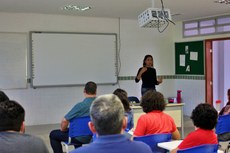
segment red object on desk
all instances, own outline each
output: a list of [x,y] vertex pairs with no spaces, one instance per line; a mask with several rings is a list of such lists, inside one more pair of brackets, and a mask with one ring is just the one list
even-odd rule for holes
[[177,103],[181,103],[181,93],[182,91],[181,90],[177,90]]

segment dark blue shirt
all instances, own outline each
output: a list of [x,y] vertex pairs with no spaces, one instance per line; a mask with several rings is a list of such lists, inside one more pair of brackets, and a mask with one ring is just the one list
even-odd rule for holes
[[118,134],[116,135],[112,135],[100,136],[92,143],[88,145],[78,148],[71,152],[72,153],[152,153],[151,148],[146,144],[142,142],[136,141],[132,141],[128,139],[123,135],[122,134]]

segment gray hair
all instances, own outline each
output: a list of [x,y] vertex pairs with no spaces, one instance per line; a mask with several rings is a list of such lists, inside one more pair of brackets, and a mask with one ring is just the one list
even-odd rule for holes
[[121,132],[123,120],[124,118],[124,108],[120,100],[116,95],[112,94],[107,94],[105,95],[99,96],[99,97],[95,99],[90,108],[90,114],[92,122],[93,123],[98,134],[99,135],[105,135],[118,134]]

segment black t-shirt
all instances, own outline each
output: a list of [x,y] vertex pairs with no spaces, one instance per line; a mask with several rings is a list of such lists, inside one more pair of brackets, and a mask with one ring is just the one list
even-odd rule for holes
[[[142,77],[142,88],[151,88],[155,89],[155,85],[158,85],[157,76],[156,77],[156,72],[155,68],[150,68],[148,67],[146,71],[142,74],[141,79]],[[141,67],[138,71],[137,75],[138,77],[138,75],[142,68]],[[138,82],[140,81],[138,80],[136,76],[135,81]]]

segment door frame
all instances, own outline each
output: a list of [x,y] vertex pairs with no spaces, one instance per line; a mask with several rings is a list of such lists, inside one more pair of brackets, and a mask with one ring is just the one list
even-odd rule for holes
[[213,49],[213,41],[219,41],[226,40],[230,40],[230,37],[225,37],[227,38],[222,38],[206,39],[205,42],[205,99],[206,103],[208,103],[212,105],[213,105],[213,53],[212,55]]

